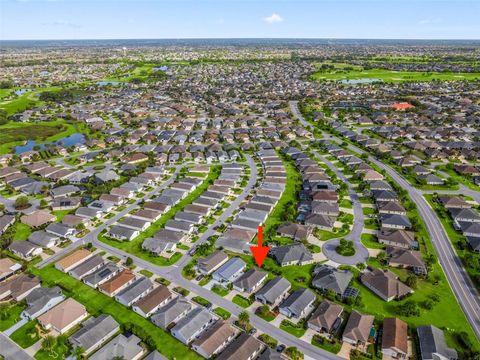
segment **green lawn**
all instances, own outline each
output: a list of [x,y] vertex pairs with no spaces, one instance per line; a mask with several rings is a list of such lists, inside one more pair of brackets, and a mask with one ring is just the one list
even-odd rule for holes
[[70,351],[70,346],[68,342],[68,338],[65,336],[58,336],[57,340],[55,345],[51,351],[47,351],[41,348],[34,356],[35,359],[42,360],[48,360],[52,359],[55,360],[59,360],[67,358]]
[[32,268],[31,272],[40,277],[44,286],[52,286],[56,285],[60,286],[65,294],[70,296],[85,305],[90,315],[97,316],[103,313],[111,315],[119,324],[131,323],[144,329],[147,333],[151,335],[156,345],[156,349],[169,358],[190,359],[201,359],[198,355],[189,349],[184,345],[175,339],[167,332],[156,326],[148,320],[139,315],[120,304],[113,299],[97,291],[77,280],[57,270],[52,264],[42,269]]
[[342,208],[346,208],[351,209],[353,207],[352,202],[351,200],[347,199],[343,199],[339,202],[339,206]]
[[375,236],[372,234],[362,234],[361,237],[361,241],[364,246],[371,249],[383,249],[386,247],[385,246],[377,241]]
[[209,301],[204,298],[199,296],[196,296],[192,298],[193,301],[200,305],[205,306],[209,305],[210,303]]
[[316,229],[315,228],[314,233],[315,237],[321,241],[326,241],[337,238],[342,237],[347,235],[350,231],[349,229],[335,228],[332,232],[324,230]]
[[[352,66],[344,64],[331,64],[336,67],[331,71],[324,72],[320,71],[314,73],[310,76],[314,80],[320,81],[324,80],[335,81],[348,80],[371,79],[377,79],[389,83],[396,83],[408,81],[425,81],[440,80],[444,81],[463,80],[467,80],[471,81],[476,80],[480,80],[480,73],[463,73],[441,72],[425,72],[403,71],[395,71],[377,68],[378,69],[364,69],[358,66]],[[346,65],[352,68],[345,70]]]
[[375,209],[370,207],[363,207],[362,210],[363,214],[366,215],[371,215],[376,213]]
[[222,297],[226,296],[230,291],[229,289],[223,288],[225,287],[215,285],[215,286],[212,287],[211,291],[218,295]]
[[37,320],[32,320],[27,323],[11,334],[10,338],[23,348],[27,348],[31,346],[37,342],[40,338],[37,327]]
[[0,319],[0,331],[3,331],[9,328],[19,321],[21,312],[26,308],[26,303],[14,303],[12,304],[7,304],[1,306],[6,308],[1,310],[3,315]]
[[252,303],[250,300],[238,294],[233,297],[232,302],[243,308],[248,308]]
[[458,173],[453,169],[450,168],[445,165],[440,165],[435,167],[435,169],[439,170],[446,173],[451,178],[471,189],[476,191],[480,191],[480,186],[476,185],[473,181],[471,177],[466,175],[462,175]]
[[326,339],[318,335],[314,335],[311,341],[311,344],[318,347],[330,352],[336,354],[340,351],[342,345],[339,341],[335,339],[333,343]]
[[153,273],[145,269],[143,269],[138,272],[148,278],[151,278],[153,275]]
[[231,317],[231,313],[224,309],[220,307],[218,307],[213,310],[214,314],[215,313],[223,319],[226,320],[230,318]]
[[[278,226],[287,220],[294,220],[296,215],[297,193],[299,190],[302,182],[300,173],[296,169],[292,161],[280,155],[283,161],[287,178],[285,188],[278,202],[271,213],[268,217],[263,226],[264,237],[267,240],[274,235]],[[294,204],[293,209],[290,205]]]
[[32,230],[29,226],[24,224],[19,221],[17,221],[14,226],[15,226],[15,233],[14,240],[27,240],[30,235],[32,231]]
[[18,123],[11,122],[0,126],[0,154],[10,153],[14,146],[20,145],[27,140],[34,140],[39,143],[55,141],[72,134],[76,132],[89,133],[89,129],[82,123],[68,122],[59,118],[59,120],[41,122],[39,123],[34,122]]
[[181,211],[194,200],[202,194],[215,179],[217,179],[220,173],[220,165],[211,167],[207,178],[193,191],[186,197],[164,214],[146,230],[140,233],[141,234],[131,241],[120,241],[106,237],[102,234],[99,235],[98,239],[103,242],[157,265],[162,266],[168,266],[172,265],[179,260],[183,255],[179,252],[174,253],[170,259],[157,256],[145,251],[140,247],[146,238],[151,237],[161,229],[163,228],[166,222],[174,217],[177,213]]
[[75,210],[59,210],[57,211],[53,211],[52,214],[56,216],[58,222],[61,222],[65,216],[73,212]]
[[285,331],[298,338],[299,338],[305,334],[306,330],[302,325],[298,324],[298,325],[293,323],[288,320],[282,320],[281,324],[280,325],[280,329],[284,330]]

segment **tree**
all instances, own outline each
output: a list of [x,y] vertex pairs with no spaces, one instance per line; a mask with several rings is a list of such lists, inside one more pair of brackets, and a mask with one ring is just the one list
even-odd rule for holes
[[299,351],[296,347],[288,347],[286,350],[286,354],[293,360],[300,360],[304,358],[304,357],[303,353]]
[[415,289],[417,286],[417,277],[414,275],[409,275],[406,279],[405,281],[406,285],[407,285],[413,289]]
[[18,209],[24,209],[30,206],[30,204],[28,198],[25,196],[19,196],[15,201],[15,208]]
[[41,345],[44,350],[50,354],[52,354],[52,352],[57,342],[57,338],[51,335],[49,335],[45,337]]
[[242,311],[239,315],[238,317],[238,321],[240,326],[245,329],[249,323],[250,319],[249,315],[246,311]]
[[129,267],[133,265],[133,259],[131,257],[127,257],[126,261],[125,262],[126,266],[130,266]]
[[8,123],[9,119],[8,118],[8,114],[5,110],[1,109],[0,110],[0,125],[4,125],[4,124]]
[[43,209],[47,207],[48,207],[48,201],[44,199],[42,199],[41,198],[40,203],[39,205],[41,209]]
[[83,356],[85,352],[85,350],[82,346],[76,346],[73,352],[73,356],[74,355],[76,359],[81,359]]
[[377,260],[382,263],[386,262],[386,261],[388,257],[386,253],[387,252],[382,251],[378,253],[376,257]]
[[414,316],[418,316],[420,315],[420,311],[417,303],[413,300],[409,300],[402,304],[398,306],[397,305],[396,311],[398,315],[407,317]]

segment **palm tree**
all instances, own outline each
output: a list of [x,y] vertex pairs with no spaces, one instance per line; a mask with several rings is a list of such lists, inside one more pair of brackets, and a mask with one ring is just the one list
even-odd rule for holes
[[84,353],[85,353],[85,349],[81,346],[78,346],[77,348],[76,346],[73,352],[73,356],[74,355],[76,359],[80,359],[82,358]]
[[249,323],[249,315],[246,311],[242,311],[239,315],[238,320],[240,325],[244,327]]
[[57,338],[51,335],[49,335],[45,337],[43,342],[42,343],[42,348],[50,354],[51,354],[57,342]]

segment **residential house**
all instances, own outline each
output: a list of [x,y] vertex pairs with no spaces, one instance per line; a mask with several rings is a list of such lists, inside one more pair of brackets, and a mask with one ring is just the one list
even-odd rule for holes
[[144,317],[148,317],[157,311],[161,307],[165,305],[173,299],[173,295],[167,287],[162,284],[151,291],[145,296],[133,304],[132,309],[139,314]]
[[126,334],[120,334],[110,341],[104,346],[92,355],[89,359],[94,360],[124,359],[135,360],[141,359],[145,352],[144,348],[140,345],[142,340],[133,334],[124,335]]
[[246,264],[242,259],[238,257],[234,257],[229,260],[221,266],[213,273],[212,278],[218,283],[222,285],[228,284],[234,281],[241,276],[246,266]]
[[32,275],[21,274],[11,279],[0,283],[0,301],[8,299],[12,299],[16,301],[21,301],[30,294],[33,290],[38,288],[41,286],[40,279]]
[[298,319],[303,317],[307,315],[310,310],[312,310],[312,306],[315,302],[316,298],[315,294],[310,290],[305,288],[301,288],[292,293],[285,301],[283,301],[279,307],[280,313],[290,318],[293,317]]
[[218,354],[225,349],[228,344],[232,342],[238,334],[238,330],[227,322],[222,320],[218,320],[198,337],[192,344],[192,349],[205,358],[210,358]]
[[148,294],[149,292],[153,290],[153,284],[151,280],[145,277],[141,277],[136,281],[120,292],[115,298],[118,302],[126,306],[130,306],[131,305]]
[[281,302],[288,296],[291,285],[289,281],[282,277],[276,277],[270,281],[258,291],[255,295],[255,299],[261,303],[275,307]]
[[432,325],[426,325],[417,327],[417,332],[419,340],[420,350],[420,355],[422,360],[458,360],[458,355],[455,349],[449,348],[446,343],[443,331]]
[[120,330],[119,324],[114,320],[112,316],[106,314],[102,314],[97,317],[91,317],[82,324],[82,328],[74,333],[68,340],[74,349],[75,348],[80,347],[84,349],[86,355],[90,354],[94,351],[102,346],[103,344]]
[[308,327],[313,330],[320,333],[330,333],[338,329],[342,321],[341,316],[343,311],[343,307],[330,301],[324,300],[317,308],[312,314],[310,318],[307,323]]
[[119,273],[122,269],[115,264],[111,262],[107,262],[102,266],[98,269],[92,273],[84,277],[83,277],[82,281],[86,284],[94,288],[96,288],[102,284],[109,280]]
[[79,280],[88,275],[92,273],[103,266],[105,262],[103,258],[99,255],[93,255],[70,270],[68,270],[69,275]]
[[228,256],[222,251],[216,251],[211,254],[203,258],[199,258],[197,261],[196,268],[199,273],[204,274],[209,274],[217,269],[221,266],[228,261]]
[[188,300],[181,296],[178,296],[173,300],[168,303],[151,316],[151,321],[157,326],[163,329],[167,329],[167,328],[171,323],[175,323],[189,312],[192,308],[192,304]]
[[67,272],[88,259],[95,255],[92,252],[86,249],[78,249],[55,263],[55,267],[61,271]]
[[41,247],[34,244],[28,241],[22,240],[12,242],[8,247],[8,250],[14,254],[26,260],[30,260],[34,257],[40,255],[43,251]]
[[195,308],[178,321],[175,326],[171,330],[171,334],[176,338],[185,344],[189,344],[191,342],[215,321],[215,319],[211,313],[202,307]]
[[72,298],[68,298],[43,314],[38,317],[38,321],[43,328],[47,330],[52,330],[59,334],[63,334],[84,320],[88,315],[85,307],[81,304]]
[[396,275],[388,270],[372,269],[368,272],[363,274],[360,278],[361,282],[374,293],[385,301],[388,301],[401,299],[414,291],[411,288],[401,282]]
[[0,282],[1,282],[10,277],[22,269],[22,265],[13,261],[9,258],[5,257],[7,258],[4,258],[0,259]]
[[383,354],[395,359],[406,359],[408,354],[408,341],[407,324],[403,321],[397,318],[385,318],[383,324],[382,338],[381,351]]
[[57,286],[51,288],[43,287],[39,287],[34,289],[27,295],[25,299],[27,304],[27,308],[22,312],[21,316],[26,319],[31,320],[36,318],[61,302],[65,299],[65,295],[63,295],[62,290]]
[[348,320],[342,335],[342,341],[346,342],[355,346],[364,346],[372,341],[371,333],[373,325],[374,320],[374,316],[362,314],[355,310],[353,310]]
[[231,344],[227,346],[225,350],[217,357],[217,360],[236,360],[240,359],[245,360],[252,360],[256,358],[261,352],[264,348],[264,345],[258,340],[254,337],[244,332],[242,332]]
[[116,295],[121,291],[134,282],[136,278],[136,276],[133,272],[128,269],[123,269],[115,275],[108,280],[104,282],[98,286],[98,290],[108,296],[112,297]]
[[328,265],[319,265],[314,268],[314,277],[312,281],[312,286],[325,292],[332,291],[340,297],[343,297],[353,276],[351,272],[347,270],[340,270]]
[[274,258],[277,263],[281,266],[298,265],[305,265],[313,262],[313,258],[311,254],[302,243],[297,243],[288,245],[271,248],[270,252],[270,256]]
[[233,288],[238,291],[245,292],[250,294],[256,291],[262,284],[266,279],[268,274],[266,272],[258,270],[254,268],[251,268],[241,275],[238,279],[233,282]]

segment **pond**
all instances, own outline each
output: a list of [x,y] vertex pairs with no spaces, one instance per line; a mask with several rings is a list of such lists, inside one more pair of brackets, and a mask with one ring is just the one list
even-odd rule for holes
[[364,78],[362,79],[357,79],[341,80],[341,83],[346,84],[355,84],[370,83],[379,82],[383,82],[383,80],[375,78]]
[[27,92],[31,91],[31,89],[25,88],[21,88],[23,89],[18,89],[14,91],[15,95],[20,96]]
[[159,67],[155,67],[151,70],[158,71],[162,71],[164,72],[169,70],[167,69],[169,69],[167,65],[164,65]]
[[85,143],[86,139],[85,135],[81,133],[75,133],[68,136],[53,142],[42,143],[40,144],[33,140],[29,140],[23,145],[15,147],[15,153],[20,154],[28,151],[32,151],[37,144],[40,148],[42,150],[51,145],[62,145],[66,147],[78,144],[82,144]]
[[100,81],[96,83],[96,85],[101,86],[118,86],[122,84],[121,82],[115,81]]

